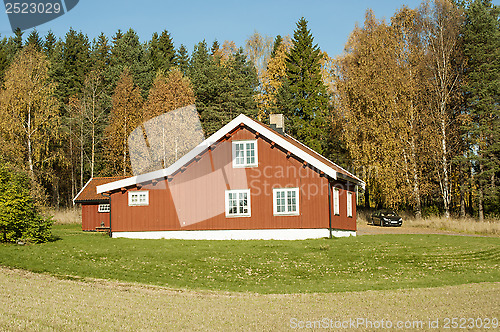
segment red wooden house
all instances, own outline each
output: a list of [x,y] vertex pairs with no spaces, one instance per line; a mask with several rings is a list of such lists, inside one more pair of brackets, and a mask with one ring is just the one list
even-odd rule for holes
[[91,178],[80,191],[73,200],[73,204],[81,204],[82,210],[82,230],[87,231],[95,231],[97,227],[109,227],[109,213],[110,209],[109,198],[97,193],[96,190],[96,186],[116,181],[126,177],[97,177],[95,178]]
[[240,114],[233,120],[167,168],[97,186],[97,193],[108,193],[111,198],[111,229],[113,237],[146,238],[213,239],[299,239],[356,235],[356,186],[364,186],[364,182],[349,172],[300,143],[283,131],[282,116],[276,115],[270,127]]

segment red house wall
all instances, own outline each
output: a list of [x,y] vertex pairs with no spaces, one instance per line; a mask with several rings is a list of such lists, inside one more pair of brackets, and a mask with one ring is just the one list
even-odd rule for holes
[[106,212],[102,213],[98,212],[98,204],[92,203],[82,203],[82,230],[87,231],[95,231],[95,228],[101,226],[101,222],[104,222],[105,227],[109,227],[109,213]]
[[[200,159],[191,163],[181,172],[176,173],[170,181],[164,180],[155,184],[149,183],[138,190],[149,190],[149,206],[128,206],[128,192],[138,188],[128,188],[124,191],[113,192],[111,201],[112,221],[112,231],[212,230],[235,229],[329,228],[328,180],[313,169],[304,165],[292,156],[287,158],[286,152],[261,137],[257,138],[258,167],[240,168],[232,168],[232,140],[255,140],[257,135],[244,128],[238,130],[228,139],[219,143],[209,151],[202,154]],[[340,216],[332,216],[332,229],[356,230],[355,187],[339,181],[332,184],[340,189]],[[299,216],[273,216],[273,187],[299,187]],[[225,217],[225,190],[250,189],[251,217]],[[353,191],[353,218],[347,218],[347,190]]]

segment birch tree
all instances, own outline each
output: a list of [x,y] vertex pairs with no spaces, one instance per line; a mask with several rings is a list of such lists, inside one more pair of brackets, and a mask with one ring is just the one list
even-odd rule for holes
[[20,156],[19,160],[28,171],[32,182],[50,172],[50,166],[57,158],[54,148],[56,142],[60,136],[58,131],[60,120],[57,102],[53,95],[55,86],[50,82],[48,72],[49,63],[44,54],[31,47],[25,47],[17,56],[6,73],[5,78],[4,88],[1,92],[0,105],[0,131],[3,137],[16,151],[10,151]]
[[105,96],[102,73],[97,70],[93,70],[87,76],[84,83],[82,104],[83,110],[83,126],[88,133],[90,146],[90,177],[93,178],[95,169],[97,148],[99,145],[102,137],[101,133],[106,119],[105,108],[104,109]]
[[435,145],[434,154],[438,179],[446,218],[450,218],[450,210],[452,193],[451,178],[453,165],[452,161],[454,144],[453,139],[457,137],[458,122],[456,122],[457,110],[452,107],[453,100],[459,92],[463,63],[459,54],[459,42],[461,27],[464,20],[463,14],[450,0],[435,0],[431,6],[427,2],[420,7],[423,29],[423,40],[428,52],[427,63],[431,71],[431,96],[429,109],[431,116],[435,121],[433,136]]

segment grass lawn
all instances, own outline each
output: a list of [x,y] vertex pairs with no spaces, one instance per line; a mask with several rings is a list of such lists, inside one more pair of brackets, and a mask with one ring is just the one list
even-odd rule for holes
[[265,293],[290,293],[335,292],[430,287],[500,281],[500,238],[435,235],[382,235],[348,238],[295,241],[210,241],[110,239],[103,234],[82,232],[79,225],[55,225],[53,231],[59,240],[47,244],[23,246],[0,244],[0,265],[50,274],[66,278],[98,278],[179,288]]

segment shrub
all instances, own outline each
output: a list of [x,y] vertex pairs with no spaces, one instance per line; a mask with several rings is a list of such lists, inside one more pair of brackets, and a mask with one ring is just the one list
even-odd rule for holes
[[0,242],[16,242],[20,240],[35,243],[44,243],[51,239],[51,231],[52,219],[42,217],[30,193],[30,181],[28,177],[25,173],[11,170],[5,165],[0,165]]

